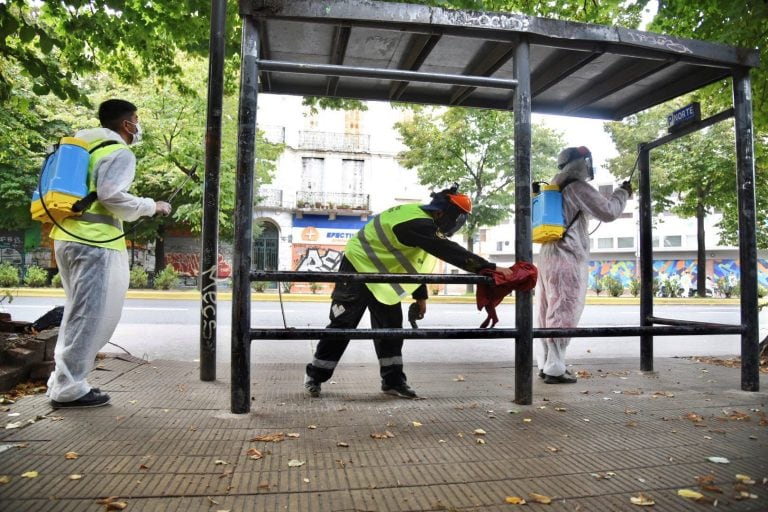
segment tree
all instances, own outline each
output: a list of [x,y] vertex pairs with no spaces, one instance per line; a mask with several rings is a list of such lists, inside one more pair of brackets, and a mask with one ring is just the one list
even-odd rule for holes
[[[721,122],[704,130],[693,133],[653,150],[651,156],[652,207],[656,214],[669,211],[682,218],[697,218],[697,276],[704,276],[706,267],[705,218],[716,210],[724,210],[732,203],[736,188],[735,184],[733,126],[732,122]],[[683,99],[631,117],[622,122],[606,123],[606,130],[611,136],[619,151],[619,155],[608,162],[609,170],[618,178],[628,178],[636,164],[636,148],[639,143],[652,141],[666,134],[666,114],[680,107],[687,100]],[[697,281],[697,293],[702,297],[706,295],[705,280],[700,277]]]
[[[660,0],[658,14],[648,28],[672,35],[719,42],[745,48],[761,48],[765,61],[765,50],[768,33],[768,3],[763,0],[746,0],[738,3],[727,0],[703,0],[695,2],[684,2],[668,0]],[[751,71],[755,154],[757,239],[758,248],[768,248],[768,194],[768,71],[764,65]],[[696,97],[711,114],[724,110],[732,105],[732,88],[729,80],[724,80],[696,93]],[[730,202],[724,206],[721,227],[721,243],[736,245],[738,237],[738,206],[734,187]]]
[[[473,251],[475,237],[480,226],[494,226],[511,215],[510,209],[514,201],[514,115],[509,111],[451,108],[440,111],[424,107],[415,107],[411,119],[397,123],[396,127],[408,149],[400,154],[401,163],[405,168],[417,170],[420,183],[439,190],[457,182],[460,191],[469,195],[473,202],[473,210],[464,228],[468,250]],[[563,145],[560,134],[543,126],[533,125],[532,177],[536,180],[546,179],[556,167],[556,155]]]

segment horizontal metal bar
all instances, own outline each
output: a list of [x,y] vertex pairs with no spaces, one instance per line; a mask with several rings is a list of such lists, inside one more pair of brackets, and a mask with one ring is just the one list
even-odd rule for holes
[[[436,328],[400,329],[342,329],[320,328],[296,328],[282,329],[274,328],[272,329],[251,329],[250,334],[251,340],[319,339],[324,338],[339,339],[403,338],[408,339],[475,339],[514,338],[518,337],[518,330],[502,328],[483,329],[475,328],[445,329]],[[650,334],[654,336],[667,336],[701,334],[723,335],[728,334],[741,334],[744,328],[738,324],[714,327],[690,326],[622,326],[583,328],[533,329],[533,338],[615,337],[638,336],[642,334]]]
[[717,327],[730,327],[734,324],[726,324],[710,322],[704,322],[687,320],[664,318],[661,317],[649,316],[648,321],[654,324],[664,325],[685,326],[694,326]]
[[517,87],[517,79],[506,79],[478,76],[469,76],[439,73],[433,73],[392,69],[387,69],[364,67],[355,67],[339,65],[299,63],[285,61],[265,60],[258,60],[257,65],[261,71],[287,72],[305,74],[315,74],[327,76],[345,76],[365,78],[376,78],[392,80],[434,83],[480,87],[488,87],[506,89],[513,89]]
[[649,143],[645,144],[645,148],[650,150],[660,146],[694,132],[730,118],[734,116],[735,109],[731,108],[712,116],[687,126],[679,130],[664,136]]
[[294,271],[275,271],[258,270],[250,272],[250,281],[304,282],[366,282],[389,283],[410,283],[429,284],[436,283],[459,284],[493,284],[492,278],[473,274],[393,274],[371,273],[354,273]]

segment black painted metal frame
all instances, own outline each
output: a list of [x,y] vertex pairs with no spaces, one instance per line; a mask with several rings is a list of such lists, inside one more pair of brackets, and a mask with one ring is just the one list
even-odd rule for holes
[[[641,336],[641,370],[653,370],[653,336],[692,334],[740,334],[742,338],[742,390],[758,391],[757,286],[754,169],[751,98],[749,76],[750,63],[730,64],[734,90],[734,115],[736,122],[740,255],[742,276],[741,325],[729,325],[661,319],[653,316],[649,149],[641,145],[639,158],[641,211],[641,293],[640,326],[560,329],[533,329],[531,292],[515,292],[516,329],[252,329],[250,314],[250,281],[255,280],[296,281],[334,281],[340,279],[363,279],[372,282],[482,282],[483,277],[464,275],[394,275],[378,274],[352,275],[285,272],[251,272],[253,182],[256,116],[260,71],[270,69],[293,73],[327,74],[332,80],[341,76],[388,78],[394,82],[406,80],[474,87],[479,85],[513,89],[515,162],[516,196],[515,214],[516,260],[532,261],[530,194],[531,168],[531,92],[530,43],[543,35],[537,31],[550,25],[537,19],[529,32],[521,31],[503,35],[506,43],[514,42],[514,79],[494,79],[490,68],[473,77],[471,72],[460,75],[323,64],[284,62],[260,59],[260,25],[255,14],[256,6],[241,0],[242,33],[240,94],[236,188],[235,229],[231,347],[231,410],[235,413],[250,412],[250,342],[255,339],[308,339],[340,334],[355,339],[394,336],[416,339],[513,338],[515,342],[515,402],[526,405],[532,403],[532,343],[534,337],[586,337]],[[556,43],[564,48],[584,49],[584,43],[565,38]],[[658,103],[686,91],[653,91]],[[723,62],[731,62],[731,48],[707,49],[722,53]],[[201,366],[209,366],[211,353],[202,354]],[[340,13],[348,6],[339,1],[334,7]],[[271,2],[254,2],[263,8],[271,8]],[[290,3],[274,2],[289,10],[293,8]],[[522,19],[519,15],[509,15],[511,21]],[[650,50],[636,49],[638,56]],[[617,55],[628,48],[616,48]],[[459,24],[467,22],[458,14]],[[629,37],[642,34],[629,31]],[[690,58],[680,55],[679,62]],[[606,49],[614,44],[606,40]],[[365,22],[375,27],[375,20]],[[700,62],[695,55],[690,62]]]

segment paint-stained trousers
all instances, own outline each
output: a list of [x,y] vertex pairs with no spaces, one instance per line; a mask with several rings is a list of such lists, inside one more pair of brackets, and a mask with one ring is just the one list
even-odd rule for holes
[[[335,287],[332,296],[328,328],[357,328],[365,311],[369,309],[372,328],[402,328],[403,316],[401,304],[389,305],[378,302],[363,282],[338,282]],[[333,338],[329,337],[319,340],[312,362],[307,365],[306,372],[309,377],[319,383],[329,380],[349,343],[350,338]],[[398,386],[406,382],[406,376],[403,371],[402,349],[403,345],[403,338],[373,339],[380,367],[381,383],[390,386]],[[344,257],[338,272],[348,273],[356,271]]]

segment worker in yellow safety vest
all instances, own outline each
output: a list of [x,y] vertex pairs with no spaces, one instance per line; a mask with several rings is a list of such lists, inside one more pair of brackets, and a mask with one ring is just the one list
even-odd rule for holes
[[[374,217],[348,242],[338,272],[345,273],[402,273],[407,274],[432,273],[438,259],[469,272],[478,273],[483,269],[495,269],[496,265],[469,251],[450,239],[464,224],[472,209],[471,197],[457,192],[459,187],[455,186],[433,193],[430,204],[407,204],[393,207]],[[351,282],[337,282],[332,295],[329,328],[356,328],[366,310],[370,312],[371,328],[402,328],[403,316],[401,301],[409,295],[416,300],[419,319],[426,313],[427,287],[423,284],[371,283]],[[408,385],[404,371],[402,354],[403,338],[373,339],[380,367],[382,392],[405,398],[417,398],[416,392]],[[312,397],[319,397],[322,383],[330,379],[349,342],[349,338],[325,337],[319,341],[312,362],[307,365],[304,386],[305,392]]]

